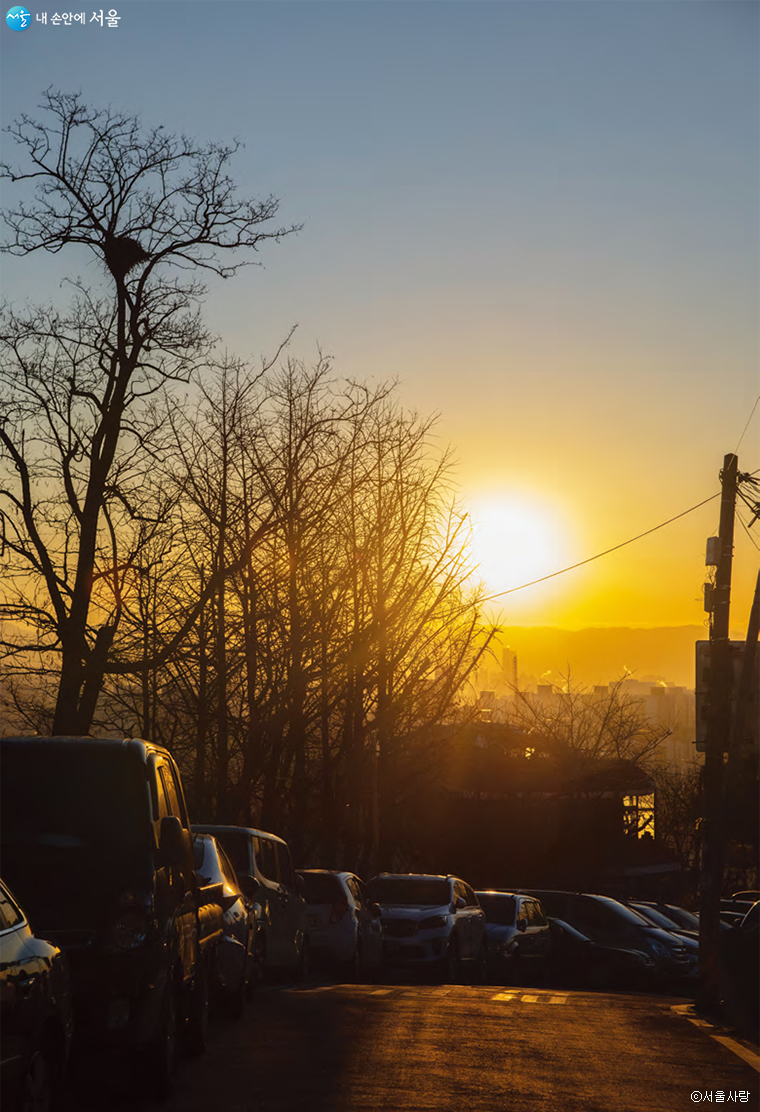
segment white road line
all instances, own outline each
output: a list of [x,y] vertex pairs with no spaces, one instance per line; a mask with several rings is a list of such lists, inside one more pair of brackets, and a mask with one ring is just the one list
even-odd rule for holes
[[696,1026],[706,1028],[711,1028],[714,1026],[706,1021],[701,1019],[690,1017],[692,1016],[686,1016],[689,1022]]
[[747,1063],[758,1072],[760,1072],[760,1056],[751,1051],[730,1037],[712,1035],[710,1037],[727,1048]]
[[380,988],[372,991],[369,995],[383,995],[391,993],[392,990],[388,988]]
[[436,988],[432,990],[431,995],[449,995],[452,990],[452,986],[441,985]]
[[515,998],[515,994],[507,993],[501,993],[492,997],[492,1000],[505,1001],[510,1001]]
[[566,1003],[568,996],[552,996],[549,1001],[550,1004],[562,1004]]
[[539,996],[535,995],[523,995],[521,998],[522,1002],[531,1003],[535,1003],[539,1001]]

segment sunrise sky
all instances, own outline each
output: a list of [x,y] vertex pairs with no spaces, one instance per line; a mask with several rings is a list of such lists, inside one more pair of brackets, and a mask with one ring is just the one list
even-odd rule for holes
[[[303,223],[302,232],[261,252],[262,265],[210,290],[206,316],[231,351],[254,358],[272,351],[295,322],[291,353],[309,362],[321,346],[341,376],[378,381],[397,378],[401,403],[423,413],[438,412],[438,443],[453,446],[459,490],[472,513],[481,571],[494,593],[574,563],[648,529],[715,494],[724,454],[738,448],[740,471],[760,469],[760,420],[758,363],[760,282],[760,99],[757,3],[731,2],[400,2],[118,1],[119,27],[94,24],[52,26],[52,15],[75,10],[46,3],[28,5],[36,19],[26,33],[2,28],[2,123],[35,109],[49,84],[203,139],[243,139],[236,172],[242,194],[278,196],[282,224]],[[504,597],[497,609],[506,624],[647,626],[701,623],[705,538],[717,530],[718,499],[654,535],[549,583]],[[61,256],[4,262],[3,293],[8,299],[62,297],[57,285],[72,264]],[[758,564],[759,523],[748,533],[737,520],[732,628],[743,636]],[[94,264],[81,257],[79,271],[92,277]],[[2,157],[15,157],[6,139]]]

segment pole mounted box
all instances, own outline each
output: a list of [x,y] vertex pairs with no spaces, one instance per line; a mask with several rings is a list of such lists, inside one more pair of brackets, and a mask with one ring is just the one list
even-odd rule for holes
[[[696,737],[696,748],[698,752],[706,752],[708,725],[711,707],[712,679],[712,651],[715,643],[708,641],[697,641],[695,661]],[[757,753],[760,740],[760,652],[756,652],[755,656],[750,698],[744,717],[744,735],[740,742],[740,749],[743,756]],[[746,647],[746,641],[729,641],[731,664],[731,698],[730,703],[732,722],[736,714],[739,687]],[[725,735],[730,737],[730,731]]]

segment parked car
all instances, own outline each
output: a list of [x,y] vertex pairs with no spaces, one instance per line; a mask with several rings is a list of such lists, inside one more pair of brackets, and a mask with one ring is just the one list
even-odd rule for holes
[[696,929],[681,927],[673,916],[664,911],[659,907],[638,901],[625,901],[626,906],[630,907],[654,925],[685,938],[698,941],[699,934],[698,919]]
[[551,934],[550,967],[552,981],[562,984],[598,988],[609,988],[648,985],[657,980],[657,968],[655,960],[646,950],[609,942],[605,944],[591,939],[569,923],[559,919],[549,918]]
[[306,920],[306,905],[303,896],[303,882],[296,877],[287,843],[276,835],[252,828],[202,824],[192,826],[195,832],[213,835],[226,852],[244,891],[250,877],[259,883],[254,898],[260,933],[260,961],[263,969],[272,974],[286,972],[302,980],[308,975],[309,955]]
[[[740,899],[733,895],[731,898],[725,898],[720,900],[720,918],[730,925],[738,925],[753,906],[754,901],[749,899]],[[740,893],[739,895],[743,896],[747,893]]]
[[208,1021],[208,973],[223,927],[218,887],[201,890],[194,873],[187,811],[179,773],[169,751],[138,739],[32,738],[3,739],[0,743],[2,799],[0,830],[4,875],[31,918],[37,932],[65,952],[70,967],[76,1038],[83,1043],[124,1053],[140,1065],[153,1092],[166,1095],[172,1086],[179,1035],[193,1054],[204,1050]]
[[523,975],[544,977],[547,970],[551,937],[549,925],[539,900],[529,896],[499,891],[490,890],[476,892],[479,903],[485,914],[489,966],[494,976],[514,982],[522,979]]
[[193,837],[194,868],[201,886],[222,885],[221,904],[223,908],[223,935],[217,951],[214,972],[215,989],[226,1011],[234,1017],[242,1016],[246,998],[260,974],[256,969],[262,953],[262,940],[259,936],[259,924],[255,901],[259,883],[252,877],[247,877],[245,893],[224,850],[212,835],[195,833]]
[[447,982],[456,979],[466,966],[477,979],[484,979],[486,972],[486,920],[473,889],[461,879],[453,876],[418,874],[394,874],[382,873],[367,884],[367,897],[380,905],[384,937],[384,959],[389,965],[432,968]]
[[383,939],[379,905],[368,900],[364,886],[354,873],[319,869],[297,870],[304,883],[310,951],[315,962],[321,960],[343,968],[355,979],[368,972],[377,972],[383,961]]
[[60,1097],[72,1039],[73,1023],[67,962],[59,948],[35,936],[23,911],[6,886],[0,880],[0,1033],[2,1037],[2,1052],[0,1066],[0,1093],[5,1112],[47,1112]]
[[679,906],[660,902],[650,901],[632,900],[627,902],[636,909],[651,908],[664,915],[682,930],[692,932],[698,936],[699,932],[699,916],[693,912]]
[[655,926],[637,912],[610,897],[561,891],[531,890],[527,893],[539,897],[547,915],[570,925],[585,937],[598,944],[644,952],[654,959],[656,972],[661,980],[680,980],[697,977],[698,968],[698,946],[688,946],[686,940]]

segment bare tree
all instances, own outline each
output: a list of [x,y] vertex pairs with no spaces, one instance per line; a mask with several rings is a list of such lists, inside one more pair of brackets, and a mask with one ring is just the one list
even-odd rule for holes
[[[197,315],[204,291],[196,276],[203,270],[227,278],[243,265],[235,251],[256,252],[265,240],[279,240],[294,228],[271,228],[278,206],[276,199],[239,200],[228,168],[239,145],[199,144],[113,110],[87,108],[78,96],[47,90],[43,123],[24,115],[9,131],[26,159],[17,170],[4,165],[2,175],[25,190],[21,200],[4,217],[10,235],[3,249],[16,255],[86,248],[102,263],[102,294],[75,280],[69,309],[6,310],[0,327],[2,411],[0,415],[0,503],[5,579],[10,584],[3,647],[21,672],[29,659],[45,670],[55,659],[58,681],[52,729],[55,733],[88,732],[106,672],[143,669],[141,660],[113,661],[112,647],[122,615],[125,578],[172,509],[150,485],[151,462],[160,457],[167,432],[157,402],[175,382],[185,382],[207,358],[212,344]],[[204,601],[192,605],[172,647],[196,620]],[[218,586],[212,575],[205,588],[209,597]]]

